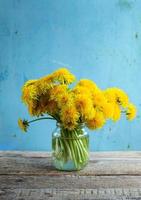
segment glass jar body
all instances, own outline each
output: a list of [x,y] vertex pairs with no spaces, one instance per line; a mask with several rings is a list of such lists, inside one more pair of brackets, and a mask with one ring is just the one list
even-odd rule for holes
[[72,131],[64,129],[59,126],[57,126],[57,127],[53,133],[52,136],[52,152],[53,164],[56,169],[68,171],[79,170],[84,168],[88,162],[89,158],[89,136],[88,134],[82,126],[77,127],[76,129]]

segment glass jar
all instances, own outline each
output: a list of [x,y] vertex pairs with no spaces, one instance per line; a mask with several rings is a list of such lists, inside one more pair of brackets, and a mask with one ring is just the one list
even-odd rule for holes
[[72,131],[62,128],[60,124],[57,124],[57,126],[55,130],[52,135],[52,151],[53,164],[56,169],[68,171],[79,170],[85,167],[88,162],[89,158],[89,136],[87,132],[85,130],[83,125],[81,124],[76,128]]

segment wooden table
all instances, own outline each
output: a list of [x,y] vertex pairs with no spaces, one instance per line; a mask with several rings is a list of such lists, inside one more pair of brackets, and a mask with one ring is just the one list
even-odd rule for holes
[[101,200],[118,199],[141,199],[141,152],[110,152],[90,153],[90,160],[88,166],[83,170],[76,172],[64,172],[58,171],[53,168],[51,164],[51,154],[43,152],[13,152],[5,151],[7,152],[0,151],[0,200],[69,200],[81,200],[97,199]]

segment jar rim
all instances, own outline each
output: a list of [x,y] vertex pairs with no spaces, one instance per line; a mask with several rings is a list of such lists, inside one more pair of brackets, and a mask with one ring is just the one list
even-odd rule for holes
[[[85,127],[85,124],[84,123],[80,123],[77,125],[83,128]],[[59,127],[61,127],[61,123],[57,122],[56,121],[56,126]]]

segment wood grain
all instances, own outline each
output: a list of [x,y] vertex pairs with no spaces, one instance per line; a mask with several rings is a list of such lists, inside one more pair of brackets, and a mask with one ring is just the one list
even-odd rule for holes
[[26,189],[33,188],[37,189],[44,188],[70,189],[79,188],[77,189],[85,188],[89,189],[94,188],[92,189],[105,188],[128,188],[133,187],[135,188],[140,187],[141,189],[141,176],[81,176],[75,175],[77,176],[72,175],[52,176],[5,176],[5,175],[0,177],[0,189],[6,189],[4,188],[11,189],[22,188]]
[[[84,168],[86,169],[76,172],[62,172],[54,169],[51,162],[51,154],[45,153],[40,153],[34,152],[36,153],[18,152],[6,152],[2,153],[1,151],[0,156],[0,175],[11,175],[9,174],[16,175],[59,175],[71,174],[88,175],[100,175],[98,176],[107,175],[141,175],[141,153],[128,153],[130,152],[124,153],[116,153],[118,152],[112,153],[91,153],[90,155],[90,159],[89,164]],[[115,158],[114,156],[115,153]]]
[[52,166],[51,159],[51,154],[44,152],[4,152],[0,151],[0,200],[59,200],[63,199],[68,200],[77,200],[84,199],[82,200],[97,199],[102,200],[109,199],[113,200],[118,199],[141,199],[141,152],[104,152],[90,153],[90,160],[88,166],[84,169],[80,171],[76,172],[68,172],[58,171]]
[[125,200],[129,199],[136,200],[134,199],[140,200],[141,198],[141,190],[140,188],[134,189],[135,188],[125,189],[105,189],[101,188],[99,189],[68,189],[59,190],[55,189],[25,189],[5,190],[1,190],[0,193],[1,194],[0,196],[1,200],[63,200],[98,200],[118,200],[116,199]]

